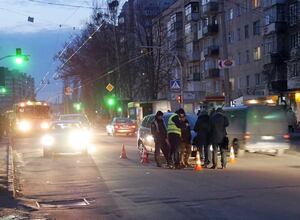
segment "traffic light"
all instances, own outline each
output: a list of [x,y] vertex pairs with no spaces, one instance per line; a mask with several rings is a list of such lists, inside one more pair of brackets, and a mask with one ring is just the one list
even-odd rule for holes
[[74,103],[73,106],[76,111],[80,111],[82,108],[82,107],[81,103]]
[[0,89],[0,94],[6,94],[7,93],[7,89],[6,88],[1,86]]
[[117,110],[117,112],[121,113],[122,112],[122,108],[120,107],[118,107]]
[[177,95],[176,100],[178,103],[182,103],[182,96],[181,95]]
[[29,59],[29,55],[23,55],[22,53],[22,49],[20,48],[16,48],[16,53],[15,60],[16,64],[20,65],[23,64],[24,61],[28,61]]
[[116,103],[116,101],[114,97],[109,97],[107,100],[107,104],[109,107],[113,107]]
[[0,68],[0,85],[1,87],[5,87],[5,72],[4,68]]

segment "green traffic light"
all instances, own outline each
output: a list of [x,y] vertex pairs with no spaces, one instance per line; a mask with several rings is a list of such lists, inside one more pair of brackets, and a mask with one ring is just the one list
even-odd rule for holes
[[115,104],[115,100],[113,98],[109,98],[108,100],[108,104],[109,106],[113,106]]
[[120,107],[118,107],[117,110],[118,112],[122,112],[122,108]]
[[1,93],[3,94],[7,92],[6,88],[2,87],[0,90]]
[[16,57],[15,62],[17,63],[15,64],[21,65],[23,62],[24,61],[22,57]]
[[81,103],[74,103],[73,106],[74,107],[76,111],[80,111],[81,109]]

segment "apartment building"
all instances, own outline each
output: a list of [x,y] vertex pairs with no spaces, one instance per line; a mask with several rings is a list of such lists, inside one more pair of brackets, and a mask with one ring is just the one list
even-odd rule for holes
[[10,70],[6,68],[2,67],[0,67],[1,74],[4,73],[5,78],[5,86],[6,92],[0,94],[0,110],[2,111],[10,109],[14,103],[22,101],[28,99],[33,99],[35,98],[34,91],[34,79],[30,76],[24,73],[22,73],[16,70]]

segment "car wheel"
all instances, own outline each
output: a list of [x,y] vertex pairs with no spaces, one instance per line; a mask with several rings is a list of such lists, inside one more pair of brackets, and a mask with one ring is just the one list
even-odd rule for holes
[[138,150],[140,158],[142,158],[144,151],[144,146],[142,142],[139,142],[138,145]]
[[43,156],[46,158],[47,158],[51,157],[53,153],[51,153],[53,152],[44,148],[43,152]]

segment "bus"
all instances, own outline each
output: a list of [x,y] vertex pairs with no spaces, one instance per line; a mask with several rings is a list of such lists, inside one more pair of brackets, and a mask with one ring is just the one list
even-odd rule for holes
[[51,113],[50,106],[45,102],[32,101],[28,101],[26,102],[22,102],[15,104],[14,104],[11,117],[11,127],[13,134],[13,135],[17,136],[22,135],[31,135],[41,131],[45,131],[49,129],[51,118]]

